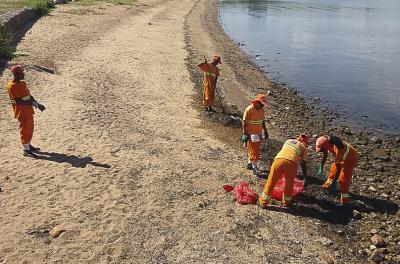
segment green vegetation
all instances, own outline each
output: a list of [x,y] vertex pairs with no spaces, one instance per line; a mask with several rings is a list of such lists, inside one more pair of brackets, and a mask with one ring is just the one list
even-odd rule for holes
[[52,0],[36,0],[32,3],[34,4],[34,8],[38,11],[41,16],[43,15],[47,15],[50,11],[50,9],[54,8],[55,4]]
[[0,59],[3,60],[9,60],[13,58],[13,51],[11,47],[11,35],[6,29],[4,26],[0,26]]
[[50,9],[54,7],[54,2],[50,0],[0,0],[0,14],[6,13],[7,12],[25,7],[32,7],[38,9],[39,13],[43,15],[48,13]]

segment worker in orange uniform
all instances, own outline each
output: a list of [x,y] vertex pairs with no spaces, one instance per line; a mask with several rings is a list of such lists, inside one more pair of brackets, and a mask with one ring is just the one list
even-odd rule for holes
[[30,93],[28,89],[24,80],[25,75],[23,67],[19,65],[15,65],[10,68],[14,78],[7,83],[7,89],[9,97],[15,116],[19,121],[20,135],[21,141],[24,151],[22,155],[32,157],[37,157],[32,151],[37,151],[41,149],[33,147],[30,143],[33,135],[34,125],[33,115],[34,113],[33,107],[37,108],[42,111],[44,111],[45,107],[37,102]]
[[267,207],[271,200],[271,195],[278,180],[283,176],[285,177],[285,189],[282,198],[282,205],[286,207],[292,203],[292,195],[294,180],[297,175],[298,166],[300,164],[303,174],[304,180],[307,176],[307,168],[306,164],[307,158],[307,148],[309,141],[307,135],[301,134],[295,139],[290,139],[285,142],[281,150],[275,158],[272,164],[268,179],[264,188],[263,193],[259,196],[258,205],[263,208]]
[[204,62],[198,65],[203,72],[204,72],[203,89],[203,104],[205,108],[206,113],[215,112],[213,108],[212,107],[214,103],[216,90],[216,86],[218,78],[220,74],[219,69],[216,65],[221,64],[221,57],[217,55],[215,55],[212,62],[208,63],[206,59],[205,62]]
[[243,119],[242,127],[243,129],[242,140],[245,145],[247,145],[248,154],[248,158],[247,169],[252,169],[254,175],[259,175],[258,162],[260,155],[260,151],[262,140],[263,140],[262,135],[264,129],[264,137],[266,141],[269,137],[265,122],[265,114],[264,107],[268,107],[268,103],[264,94],[258,94],[254,100],[252,100],[250,105],[245,109]]
[[340,204],[345,204],[350,202],[350,196],[349,191],[352,178],[353,171],[357,164],[359,155],[357,151],[348,143],[335,136],[329,136],[325,135],[318,138],[316,142],[316,152],[322,152],[323,156],[317,175],[318,176],[322,175],[323,168],[327,158],[328,151],[334,155],[335,160],[331,167],[329,175],[322,187],[326,189],[336,191],[336,181],[338,181],[340,186]]

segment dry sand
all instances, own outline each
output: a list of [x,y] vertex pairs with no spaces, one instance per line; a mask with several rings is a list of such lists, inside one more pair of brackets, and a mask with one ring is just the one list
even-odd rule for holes
[[[195,99],[195,85],[186,66],[188,54],[185,48],[185,19],[194,6],[202,3],[189,0],[145,0],[135,7],[104,5],[92,7],[58,6],[56,10],[36,23],[16,48],[21,55],[14,62],[55,68],[57,73],[53,75],[27,67],[27,82],[32,94],[48,108],[45,112],[35,114],[36,129],[32,143],[42,148],[42,159],[23,158],[18,136],[18,125],[12,115],[5,91],[1,91],[0,177],[0,263],[320,263],[328,257],[340,261],[340,257],[332,252],[332,246],[321,243],[319,222],[280,212],[261,210],[255,206],[241,206],[235,203],[223,192],[222,185],[252,179],[252,175],[243,168],[244,150],[239,150],[216,138],[205,126],[195,106],[200,105]],[[217,52],[206,35],[199,35],[205,54]],[[222,66],[225,77],[234,72],[227,66]],[[11,74],[6,70],[2,78],[3,86]],[[197,23],[202,24],[201,15]]]

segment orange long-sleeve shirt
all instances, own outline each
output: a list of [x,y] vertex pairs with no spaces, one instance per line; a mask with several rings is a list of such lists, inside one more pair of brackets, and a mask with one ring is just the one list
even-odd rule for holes
[[21,116],[33,115],[34,111],[32,105],[26,105],[13,103],[13,100],[18,99],[22,99],[27,97],[31,95],[26,85],[26,82],[23,80],[16,82],[12,80],[7,83],[7,89],[9,97],[12,103],[12,107],[15,115],[15,119]]

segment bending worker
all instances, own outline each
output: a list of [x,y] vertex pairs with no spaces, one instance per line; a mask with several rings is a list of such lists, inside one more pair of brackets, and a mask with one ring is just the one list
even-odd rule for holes
[[316,152],[322,152],[323,156],[317,175],[318,176],[322,175],[323,168],[327,158],[328,151],[332,153],[335,159],[333,163],[328,177],[322,187],[331,191],[336,191],[336,181],[338,181],[340,186],[340,191],[341,195],[340,200],[340,204],[345,204],[350,202],[350,198],[349,191],[352,178],[353,171],[357,164],[358,159],[359,155],[357,151],[348,143],[335,136],[329,136],[325,135],[318,138],[316,142]]
[[33,135],[34,125],[33,115],[34,113],[33,107],[37,108],[42,111],[44,111],[45,107],[37,102],[30,94],[28,89],[24,80],[25,75],[22,66],[16,65],[10,68],[14,78],[7,83],[7,88],[9,97],[15,116],[19,122],[20,134],[21,142],[23,146],[24,151],[23,156],[36,157],[36,155],[31,151],[36,151],[40,149],[33,147],[30,143]]
[[204,72],[203,89],[203,104],[205,108],[206,113],[213,112],[215,112],[212,107],[214,103],[216,90],[216,86],[218,78],[220,74],[217,65],[221,64],[221,60],[220,56],[217,55],[213,57],[213,61],[209,64],[206,59],[205,62],[204,62],[198,65],[203,72]]
[[290,205],[292,201],[292,195],[294,180],[297,175],[298,165],[300,164],[303,174],[304,180],[307,176],[307,169],[306,165],[307,155],[307,148],[309,141],[307,136],[303,134],[300,134],[297,139],[290,139],[285,142],[281,150],[275,158],[272,164],[268,179],[264,188],[263,192],[259,197],[258,203],[260,207],[265,208],[267,207],[271,200],[271,195],[277,182],[281,177],[285,177],[285,189],[282,198],[282,205],[286,207]]
[[265,114],[264,107],[268,106],[268,103],[264,94],[258,94],[248,107],[245,109],[243,119],[242,127],[243,129],[242,140],[245,145],[247,145],[248,154],[248,158],[247,169],[253,169],[253,174],[258,175],[259,173],[258,165],[258,161],[260,157],[260,151],[262,139],[262,132],[264,129],[264,136],[266,140],[269,137],[265,122]]

